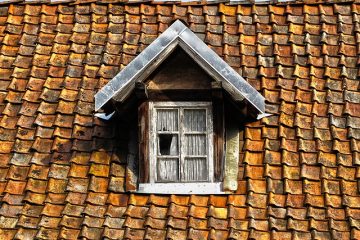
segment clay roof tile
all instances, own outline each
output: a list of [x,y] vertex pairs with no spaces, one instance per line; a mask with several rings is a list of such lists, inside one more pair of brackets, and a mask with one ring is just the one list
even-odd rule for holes
[[85,226],[81,228],[80,236],[82,236],[86,238],[92,239],[96,239],[100,237],[101,237],[102,230],[101,232],[99,228],[93,228]]
[[[1,106],[1,151],[0,189],[5,195],[0,213],[9,238],[75,238],[79,236],[90,238],[130,238],[139,236],[149,238],[234,238],[309,239],[350,238],[350,226],[352,229],[351,237],[356,238],[357,220],[358,171],[356,167],[359,163],[360,136],[357,106],[358,100],[356,33],[358,29],[357,4],[350,4],[250,5],[165,5],[148,3],[129,5],[89,3],[75,5],[8,4],[0,8],[1,68],[0,72]],[[123,194],[126,171],[122,155],[107,151],[114,148],[111,141],[116,135],[108,123],[93,118],[93,94],[169,26],[174,17],[188,21],[191,29],[236,70],[240,72],[256,89],[262,90],[268,102],[267,110],[275,115],[246,126],[241,160],[245,166],[239,166],[238,195],[220,196],[170,196]],[[22,214],[15,218],[22,207],[23,193],[26,201]],[[40,218],[37,210],[45,207],[47,213]],[[17,232],[9,230],[19,226]]]

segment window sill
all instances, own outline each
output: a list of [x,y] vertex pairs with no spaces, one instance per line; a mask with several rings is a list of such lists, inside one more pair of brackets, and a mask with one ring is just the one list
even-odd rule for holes
[[222,191],[223,187],[222,186],[222,182],[206,183],[202,183],[196,182],[198,183],[140,183],[137,193],[141,193],[164,194],[200,194],[198,195],[205,194],[227,194],[231,193]]

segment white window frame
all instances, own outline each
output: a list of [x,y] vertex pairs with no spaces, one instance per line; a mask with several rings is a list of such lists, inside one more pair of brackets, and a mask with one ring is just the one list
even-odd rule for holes
[[[149,183],[140,183],[139,186],[138,192],[143,193],[173,194],[223,194],[221,182],[214,182],[214,149],[213,126],[213,119],[212,102],[186,102],[180,101],[178,102],[149,102],[149,130],[148,134],[149,144]],[[190,182],[181,182],[181,175],[179,171],[180,178],[180,182],[157,182],[157,170],[156,166],[157,160],[157,144],[156,115],[155,113],[157,108],[170,108],[179,109],[179,115],[181,111],[180,109],[206,109],[206,122],[207,128],[206,132],[207,138],[206,147],[207,153],[208,181]],[[180,116],[179,118],[179,148],[179,166],[184,160],[184,154],[181,154],[181,149],[185,149],[181,145],[182,134],[180,124]]]
[[[207,160],[207,166],[208,170],[207,175],[207,180],[201,182],[212,182],[214,173],[213,172],[213,131],[212,110],[212,106],[211,102],[151,102],[149,106],[150,114],[150,139],[149,137],[150,146],[149,151],[150,149],[150,169],[156,169],[157,163],[157,142],[158,144],[156,125],[157,120],[156,117],[156,109],[179,109],[178,127],[179,137],[179,166],[181,169],[181,164],[184,163],[185,156],[181,151],[181,149],[184,149],[183,142],[184,133],[181,126],[184,123],[181,123],[182,115],[181,117],[182,109],[206,109],[206,124],[207,128],[206,135],[206,148],[207,152],[206,156]],[[157,171],[150,171],[149,175],[150,179],[150,183],[155,183],[157,178]],[[180,176],[179,182],[182,182]],[[179,171],[179,172],[181,176],[181,172]]]

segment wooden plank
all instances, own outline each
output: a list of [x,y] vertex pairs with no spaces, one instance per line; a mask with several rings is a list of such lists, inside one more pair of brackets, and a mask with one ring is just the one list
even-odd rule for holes
[[224,105],[223,96],[222,92],[221,85],[216,84],[212,84],[213,89],[212,92],[213,103],[214,135],[214,177],[215,181],[222,181],[223,175],[224,153],[224,147],[225,143],[224,138]]
[[142,82],[136,82],[135,85],[135,94],[137,98],[137,99],[142,100],[146,100],[148,98],[148,94],[146,85]]
[[211,90],[207,89],[201,90],[193,90],[179,89],[153,90],[149,89],[147,90],[149,99],[153,101],[211,101],[212,99]]
[[138,135],[139,143],[139,170],[140,176],[139,181],[142,183],[148,183],[149,181],[149,113],[148,108],[149,110],[149,104],[148,102],[144,102],[139,106],[138,111],[138,126],[139,132],[138,130],[139,136]]
[[149,77],[146,81],[149,90],[156,90],[177,89],[175,90],[184,89],[190,90],[199,89],[210,89],[210,83],[212,80],[210,76],[183,50],[181,48],[177,48]]
[[224,191],[236,191],[238,186],[237,178],[238,174],[239,153],[240,149],[239,144],[239,128],[237,122],[230,118],[226,123],[226,148],[225,153],[224,176]]

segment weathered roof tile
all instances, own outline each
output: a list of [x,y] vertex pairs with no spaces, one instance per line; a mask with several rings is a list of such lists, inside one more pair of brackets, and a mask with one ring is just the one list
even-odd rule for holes
[[[304,239],[357,238],[358,176],[360,127],[358,109],[357,52],[358,8],[356,3],[280,5],[230,5],[220,4],[193,6],[144,3],[131,5],[86,3],[70,5],[6,4],[0,8],[0,57],[1,99],[4,103],[0,108],[3,115],[0,122],[1,144],[0,192],[4,194],[0,217],[7,232],[0,232],[6,238],[103,238],[145,237],[150,238],[225,238]],[[242,146],[238,194],[226,196],[152,196],[123,193],[126,171],[125,156],[111,153],[116,134],[112,126],[93,117],[93,94],[125,66],[162,32],[175,17],[189,22],[190,28],[195,32],[257,89],[262,91],[269,103],[267,110],[275,115],[245,126],[244,142]],[[39,211],[45,212],[39,219]]]

